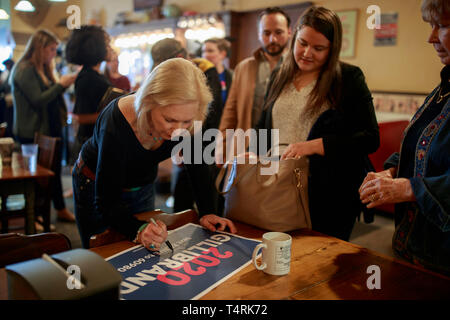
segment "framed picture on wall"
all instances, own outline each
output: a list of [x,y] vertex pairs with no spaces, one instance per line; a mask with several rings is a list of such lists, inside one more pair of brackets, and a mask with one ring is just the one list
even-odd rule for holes
[[134,0],[134,10],[136,11],[150,9],[153,7],[157,7],[162,5],[163,0]]
[[356,34],[357,24],[358,10],[354,10],[338,11],[336,12],[340,19],[342,24],[343,32],[342,43],[342,47],[340,55],[341,58],[350,58],[355,57],[355,48]]
[[428,94],[424,93],[406,93],[392,92],[372,91],[373,101],[374,106],[376,112],[388,112],[393,113],[413,115],[419,108],[423,103]]

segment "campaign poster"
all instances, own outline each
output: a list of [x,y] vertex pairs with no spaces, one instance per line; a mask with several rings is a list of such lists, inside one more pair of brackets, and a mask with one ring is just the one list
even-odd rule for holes
[[375,29],[375,33],[374,44],[376,46],[395,46],[397,42],[398,26],[398,13],[391,13],[387,14],[381,14],[381,20],[380,29]]
[[164,243],[161,248],[160,255],[155,255],[141,245],[131,248],[106,259],[110,263],[115,267],[122,276],[122,281],[120,291],[122,300],[179,300],[198,299],[231,276],[246,266],[251,263],[253,251],[259,241],[221,232],[212,232],[198,225],[190,223],[171,232],[168,238],[174,249],[173,253]]

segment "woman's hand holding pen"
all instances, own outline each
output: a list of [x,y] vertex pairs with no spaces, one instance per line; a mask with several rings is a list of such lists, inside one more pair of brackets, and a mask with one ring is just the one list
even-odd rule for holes
[[165,242],[168,236],[167,229],[166,225],[161,221],[157,220],[156,225],[153,223],[149,223],[142,232],[140,232],[138,240],[142,245],[148,249],[155,251],[160,251],[161,244]]

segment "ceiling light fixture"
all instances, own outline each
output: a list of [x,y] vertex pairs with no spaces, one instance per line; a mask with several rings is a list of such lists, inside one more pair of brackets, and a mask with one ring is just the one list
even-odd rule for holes
[[28,1],[26,0],[22,0],[18,2],[14,9],[18,11],[29,12],[33,12],[35,11],[35,7]]
[[7,20],[9,19],[9,15],[5,10],[0,8],[0,20]]

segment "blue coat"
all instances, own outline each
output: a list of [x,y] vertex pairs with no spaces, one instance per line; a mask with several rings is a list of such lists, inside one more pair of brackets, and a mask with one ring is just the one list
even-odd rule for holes
[[414,159],[405,159],[401,157],[401,153],[411,128],[420,118],[425,110],[432,100],[438,89],[437,87],[427,98],[424,104],[418,111],[405,131],[400,154],[394,154],[385,162],[385,167],[402,166],[414,164],[414,175],[409,178],[417,202],[397,204],[395,213],[396,228],[393,239],[393,248],[396,254],[416,264],[450,275],[450,98],[446,103],[439,115],[432,120],[420,134],[419,140],[415,142],[415,154]]

